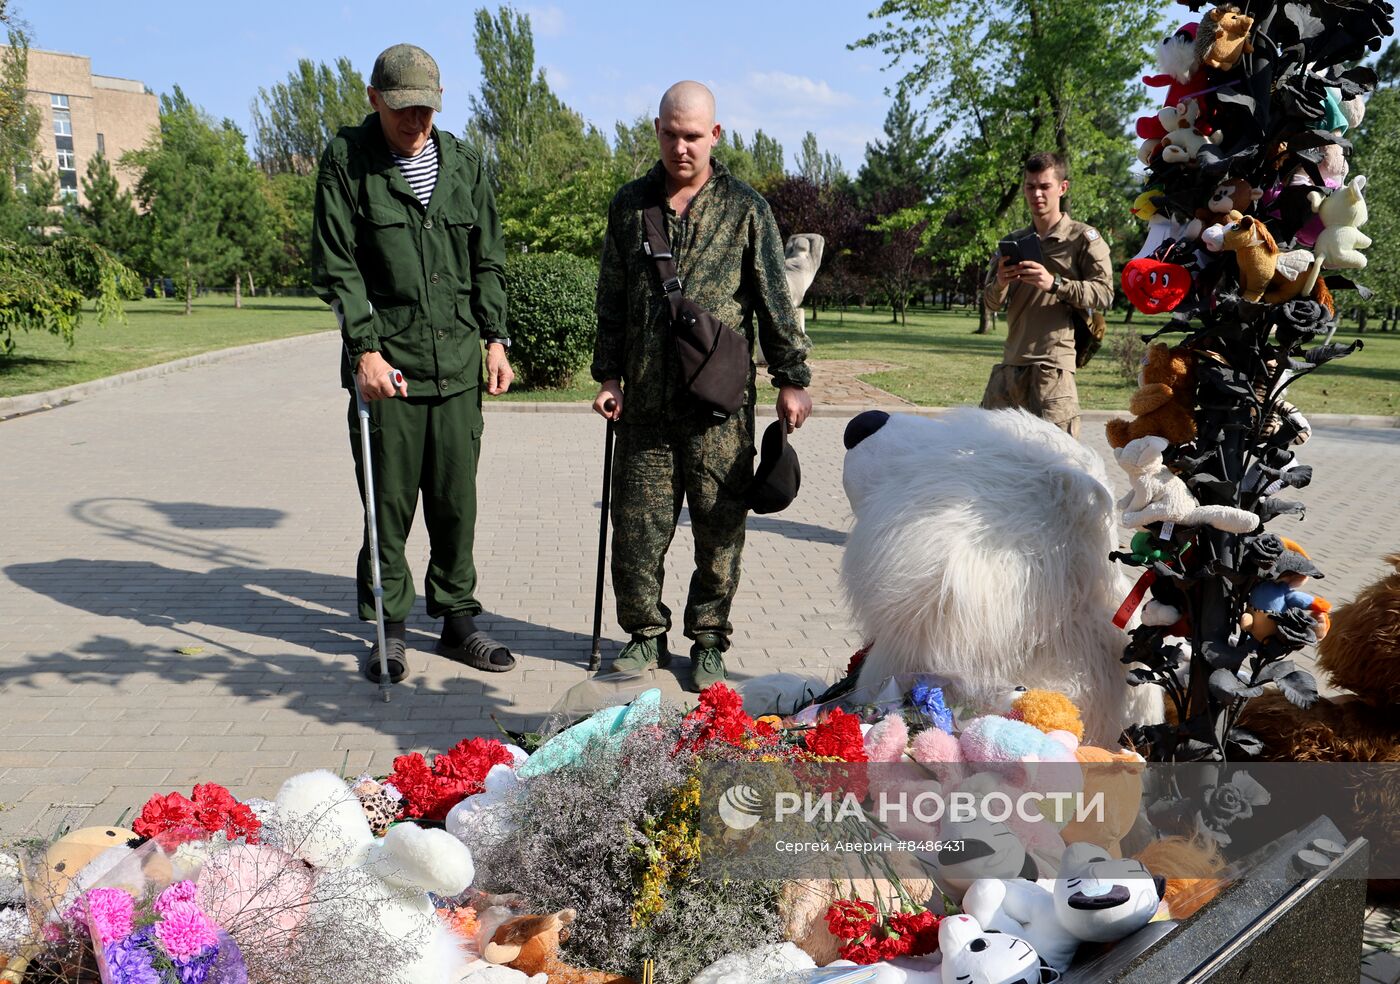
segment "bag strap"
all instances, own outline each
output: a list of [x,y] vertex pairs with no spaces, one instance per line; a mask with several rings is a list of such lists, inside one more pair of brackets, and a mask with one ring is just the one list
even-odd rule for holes
[[678,316],[683,287],[666,232],[665,218],[659,205],[653,205],[642,211],[646,236],[642,247],[654,261],[661,279],[662,288],[671,307],[673,319]]

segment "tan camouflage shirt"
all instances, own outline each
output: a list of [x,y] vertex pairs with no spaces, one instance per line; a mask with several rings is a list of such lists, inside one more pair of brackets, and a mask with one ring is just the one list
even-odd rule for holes
[[[1106,310],[1113,302],[1112,273],[1109,248],[1095,228],[1065,216],[1041,239],[1045,268],[1063,278],[1060,287],[1052,293],[1022,282],[1002,286],[995,281],[999,256],[993,256],[987,275],[983,299],[993,311],[1007,303],[1007,332],[1002,365],[1049,364],[1073,373],[1076,368],[1074,329],[1070,308]],[[1034,233],[1034,225],[1012,232],[1009,238],[1019,239]]]
[[[622,187],[611,203],[602,252],[596,303],[598,329],[591,372],[594,380],[623,379],[627,413],[674,410],[683,398],[677,358],[664,312],[669,311],[655,262],[645,252],[644,209],[662,203],[669,237],[685,296],[748,337],[751,352],[756,332],[775,385],[808,386],[811,372],[805,361],[811,342],[798,330],[784,272],[784,251],[777,225],[764,198],[715,161],[711,177],[695,196],[684,219],[667,204],[663,166],[659,161],[648,174]],[[750,369],[749,403],[753,403],[753,373]]]

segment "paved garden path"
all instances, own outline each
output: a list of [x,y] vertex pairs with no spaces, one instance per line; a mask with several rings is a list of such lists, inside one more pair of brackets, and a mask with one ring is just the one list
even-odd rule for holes
[[[0,423],[0,497],[6,519],[0,565],[0,838],[51,831],[63,819],[109,823],[153,793],[213,779],[241,794],[269,794],[289,774],[315,767],[384,772],[404,749],[441,748],[492,728],[491,714],[511,727],[534,723],[587,676],[604,425],[591,414],[515,406],[488,413],[480,480],[479,567],[490,629],[520,655],[516,672],[490,677],[429,655],[435,628],[420,611],[409,624],[415,670],[387,706],[356,671],[367,628],[351,618],[351,564],[362,530],[347,444],[344,394],[336,386],[337,336],[325,334],[97,393],[80,402]],[[845,412],[814,417],[796,438],[804,473],[802,494],[789,511],[751,520],[730,670],[740,678],[788,668],[831,678],[861,642],[847,618],[836,575],[849,514],[840,479]],[[1396,430],[1319,429],[1304,458],[1317,468],[1306,521],[1283,520],[1329,574],[1321,591],[1338,603],[1380,572],[1382,555],[1393,549],[1394,489],[1400,485],[1400,431]],[[676,611],[682,607],[691,537],[683,525],[673,551],[665,597]],[[409,544],[420,577],[427,551],[421,527]],[[669,693],[681,694],[677,676],[661,672]],[[1102,453],[1100,425],[1085,427]]]

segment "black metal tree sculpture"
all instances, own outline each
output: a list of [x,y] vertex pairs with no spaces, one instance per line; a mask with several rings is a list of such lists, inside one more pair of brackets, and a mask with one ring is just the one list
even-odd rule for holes
[[[1115,453],[1137,465],[1159,451],[1162,468],[1134,478],[1142,531],[1117,559],[1145,569],[1123,616],[1146,597],[1154,616],[1132,631],[1124,658],[1134,684],[1163,686],[1176,720],[1130,729],[1129,737],[1151,760],[1222,761],[1250,758],[1260,744],[1236,725],[1243,703],[1272,683],[1300,707],[1317,700],[1315,679],[1287,657],[1318,639],[1327,626],[1326,604],[1299,590],[1301,578],[1321,576],[1301,548],[1264,528],[1278,516],[1303,512],[1285,493],[1309,484],[1312,469],[1298,462],[1295,449],[1311,433],[1306,420],[1286,399],[1287,384],[1361,347],[1331,342],[1338,321],[1333,291],[1363,290],[1345,275],[1364,266],[1365,178],[1348,175],[1346,129],[1358,121],[1376,74],[1360,64],[1393,30],[1394,7],[1385,0],[1260,0],[1212,9],[1162,42],[1162,74],[1144,81],[1169,88],[1164,112],[1138,122],[1149,186],[1133,211],[1150,217],[1148,244],[1124,272],[1124,289],[1142,311],[1173,310],[1173,320],[1157,334],[1185,333],[1172,354],[1193,368],[1195,438],[1172,445],[1163,437],[1142,437]],[[1170,635],[1190,640],[1189,654],[1166,640]]]

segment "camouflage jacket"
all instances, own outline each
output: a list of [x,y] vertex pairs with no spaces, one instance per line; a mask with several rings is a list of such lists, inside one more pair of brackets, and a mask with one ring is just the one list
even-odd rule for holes
[[[804,363],[811,344],[798,330],[784,271],[784,251],[777,225],[764,198],[715,161],[711,178],[695,196],[684,219],[667,205],[663,167],[659,161],[648,174],[622,187],[610,205],[602,253],[596,303],[598,329],[591,372],[594,380],[622,379],[627,398],[624,411],[640,413],[673,410],[684,405],[677,355],[669,334],[668,308],[655,262],[645,252],[644,209],[661,203],[685,296],[748,338],[751,352],[756,333],[775,385],[807,386],[811,369]],[[749,403],[755,398],[750,367]]]

